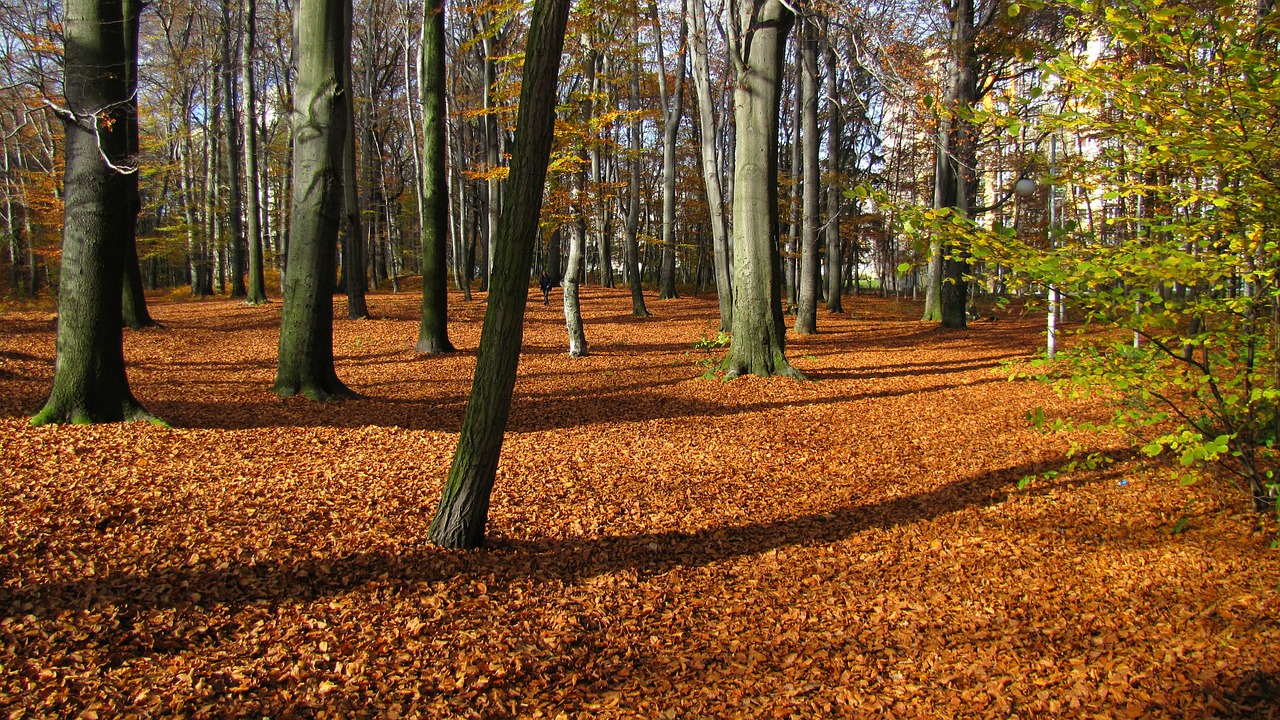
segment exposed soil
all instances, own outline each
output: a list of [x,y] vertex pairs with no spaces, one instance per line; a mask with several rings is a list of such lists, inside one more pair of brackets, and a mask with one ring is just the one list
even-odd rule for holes
[[461,422],[485,306],[450,296],[454,357],[415,354],[419,296],[370,295],[373,320],[335,323],[339,375],[363,399],[324,404],[272,396],[279,303],[258,309],[227,301],[154,302],[152,312],[166,329],[125,333],[131,387],[147,408],[174,425],[26,427],[51,384],[54,338],[50,312],[0,314],[0,704],[9,716],[508,717],[1280,717],[1280,551],[1270,549],[1276,522],[1247,511],[1245,494],[1218,480],[1181,488],[1166,469],[1138,464],[1120,437],[1082,436],[1076,443],[1118,459],[1100,469],[1018,482],[1065,465],[1072,438],[1036,432],[1024,416],[1039,405],[1052,416],[1101,410],[1063,402],[1042,384],[1008,381],[1000,363],[1030,356],[1042,340],[1040,320],[1009,315],[954,333],[916,322],[917,306],[855,298],[851,317],[819,315],[819,336],[789,338],[788,355],[810,381],[699,378],[724,351],[694,348],[700,338],[715,339],[715,299],[648,300],[655,319],[632,319],[626,292],[588,289],[583,298],[591,357],[571,360],[558,307],[531,293],[525,350],[490,518],[491,548],[470,552],[436,550],[424,540]]

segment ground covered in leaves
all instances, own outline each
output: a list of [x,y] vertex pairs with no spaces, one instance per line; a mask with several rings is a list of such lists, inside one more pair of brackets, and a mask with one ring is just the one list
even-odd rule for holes
[[1246,511],[1243,493],[1217,481],[1181,488],[1164,469],[1135,464],[1120,438],[1075,438],[1089,450],[1112,450],[1113,465],[1019,486],[1019,480],[1066,464],[1071,438],[1040,435],[1023,418],[1029,410],[1091,412],[1059,401],[1041,384],[1006,381],[1000,363],[1028,357],[1041,341],[1040,321],[1011,314],[953,333],[913,321],[919,308],[871,298],[853,300],[851,317],[821,315],[819,336],[789,338],[789,356],[810,381],[702,378],[716,358],[713,298],[649,301],[656,318],[632,318],[626,293],[591,289],[583,294],[591,357],[569,359],[559,309],[532,302],[511,420],[492,506],[489,550],[444,552],[426,543],[426,531],[457,436],[475,358],[483,304],[450,298],[454,357],[416,355],[417,295],[372,295],[373,320],[336,322],[338,373],[363,399],[327,404],[272,396],[279,303],[257,309],[226,301],[155,302],[152,312],[166,328],[125,334],[133,392],[172,426],[26,427],[51,382],[54,341],[49,311],[0,314],[0,708],[6,716],[539,717],[1280,717],[1280,552],[1269,549],[1276,524]]

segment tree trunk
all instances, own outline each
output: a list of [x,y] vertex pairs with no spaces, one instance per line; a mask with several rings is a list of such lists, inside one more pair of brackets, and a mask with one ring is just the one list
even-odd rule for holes
[[354,395],[338,378],[334,367],[332,335],[333,315],[332,293],[334,284],[337,238],[343,215],[342,183],[344,151],[348,144],[346,96],[344,78],[349,50],[344,16],[351,6],[344,0],[299,0],[295,14],[296,60],[298,67],[294,113],[294,134],[292,220],[288,254],[288,274],[284,290],[275,392],[283,398],[299,394],[315,400]]
[[650,6],[657,37],[658,80],[664,117],[663,138],[663,192],[662,257],[659,275],[659,300],[678,297],[675,278],[676,244],[675,230],[676,218],[675,188],[676,182],[676,146],[680,122],[683,115],[683,95],[687,53],[685,49],[687,34],[687,24],[682,16],[678,45],[680,53],[677,65],[676,83],[673,92],[668,93],[665,75],[666,71],[663,53],[656,2]]
[[[125,181],[128,185],[129,221],[131,226],[128,230],[129,239],[125,246],[123,300],[122,312],[124,325],[132,329],[159,326],[150,316],[146,301],[136,240],[138,216],[141,211],[138,171],[126,174]],[[126,79],[129,100],[125,109],[127,152],[127,164],[135,167],[139,161],[140,144],[137,93],[137,68],[140,10],[141,6],[138,0],[122,0],[122,11],[125,24],[126,66],[130,73]]]
[[[827,61],[826,95],[828,107],[827,153],[828,177],[826,200],[827,217],[825,231],[826,251],[828,272],[827,281],[827,312],[832,313],[843,313],[842,292],[842,269],[843,265],[840,232],[841,207],[840,158],[841,141],[843,129],[840,103],[837,94],[838,89],[837,77],[838,67],[834,48],[828,38],[825,56]],[[857,291],[857,258],[855,250],[854,260],[855,294]]]
[[[642,144],[642,131],[640,113],[640,65],[638,60],[633,58],[628,109],[632,112],[629,127],[629,148],[631,152],[629,167],[627,215],[624,228],[624,236],[626,273],[633,306],[633,316],[648,318],[650,314],[645,305],[639,261],[638,236],[639,218],[641,210],[640,171],[640,155]],[[633,37],[638,44],[639,32],[637,19]]]
[[506,204],[499,228],[494,278],[482,331],[475,375],[458,444],[441,499],[429,531],[433,543],[446,547],[475,548],[484,542],[489,503],[515,382],[528,292],[528,282],[554,128],[557,78],[570,0],[535,0],[531,15]]
[[817,57],[817,32],[811,18],[801,22],[800,41],[801,65],[799,79],[802,86],[801,125],[799,136],[802,142],[802,166],[803,180],[802,203],[801,264],[799,275],[798,299],[794,329],[797,334],[813,334],[817,332],[816,322],[819,284],[822,280],[818,243],[820,177],[819,172],[819,135],[817,119],[818,98]]
[[245,191],[245,227],[249,256],[249,271],[246,303],[253,305],[266,304],[262,225],[261,221],[259,164],[256,132],[255,127],[257,114],[253,64],[253,53],[255,45],[256,0],[243,0],[244,28],[241,52],[241,115],[243,120]]
[[424,216],[422,220],[423,296],[419,336],[416,351],[432,354],[453,352],[454,348],[447,336],[447,283],[446,247],[449,229],[446,139],[445,66],[445,0],[428,0],[423,27],[420,81],[423,124],[423,198]]
[[233,20],[231,10],[231,0],[222,0],[222,71],[223,85],[225,162],[228,199],[227,208],[231,262],[231,285],[230,298],[242,298],[248,296],[245,284],[246,264],[242,215],[242,192],[239,175],[241,165],[239,139],[240,118],[236,100],[236,81],[232,47]]
[[779,103],[786,38],[795,20],[792,12],[781,0],[752,0],[743,4],[734,51],[737,80],[734,90],[737,148],[735,165],[733,234],[735,263],[733,337],[726,363],[727,378],[747,374],[800,376],[785,358],[785,335],[779,281],[779,234],[777,180]]
[[[566,272],[562,283],[564,315],[569,342],[569,355],[575,358],[588,356],[588,351],[579,302],[579,290],[584,280],[582,269],[582,263],[585,247],[585,226],[580,205],[575,207],[577,217],[571,222],[570,245]],[[572,194],[578,195],[577,187]]]
[[[963,111],[972,107],[977,98],[977,79],[974,59],[975,47],[974,0],[956,0],[952,24],[951,60],[949,93],[954,99],[948,110],[952,118],[946,143],[940,144],[939,189],[935,194],[936,207],[950,207],[962,215],[968,215],[972,205],[971,200],[976,184],[976,127],[960,117]],[[944,328],[962,329],[966,327],[970,268],[967,249],[953,242],[943,248],[939,286],[939,319]]]
[[370,316],[366,300],[365,243],[362,224],[359,190],[357,182],[356,161],[355,91],[350,52],[352,45],[352,0],[344,0],[344,37],[342,47],[346,48],[341,77],[345,110],[345,134],[342,165],[343,179],[341,185],[345,215],[345,235],[343,239],[343,273],[347,298],[348,320],[366,319]]
[[724,212],[723,192],[715,141],[719,133],[714,117],[708,56],[708,34],[705,16],[704,0],[687,0],[689,5],[692,36],[693,75],[699,114],[701,160],[712,234],[712,252],[720,314],[720,331],[729,332],[732,327],[732,270],[728,250],[728,235]]
[[135,224],[127,166],[133,161],[129,155],[129,78],[136,77],[136,67],[131,63],[126,27],[130,25],[122,0],[67,0],[64,5],[64,96],[71,116],[63,116],[65,133],[64,212],[61,277],[59,282],[56,357],[52,390],[41,411],[30,421],[34,425],[65,422],[90,423],[152,419],[129,390],[124,361],[121,310],[125,258]]

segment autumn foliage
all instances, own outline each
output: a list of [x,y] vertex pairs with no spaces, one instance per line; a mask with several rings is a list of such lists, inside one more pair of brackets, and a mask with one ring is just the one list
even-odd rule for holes
[[583,290],[591,357],[568,359],[557,303],[530,302],[524,353],[484,552],[443,551],[428,544],[426,529],[455,444],[478,342],[482,304],[450,300],[455,356],[426,358],[412,351],[419,315],[416,293],[370,295],[375,321],[338,321],[334,331],[339,373],[363,398],[325,405],[271,394],[279,304],[250,308],[230,301],[154,302],[153,313],[167,328],[126,334],[131,388],[174,429],[143,425],[25,427],[52,376],[53,332],[48,313],[12,311],[0,317],[0,707],[11,717],[140,715],[324,717],[1277,717],[1280,555],[1270,549],[1275,523],[1246,509],[1240,491],[1209,481],[1185,488],[1132,458],[1122,437],[1074,438],[1115,459],[1094,470],[1045,479],[1065,464],[1071,438],[1039,434],[1023,417],[1036,407],[1083,416],[1103,410],[1061,400],[1042,384],[1008,381],[1002,364],[1035,354],[1041,321],[1009,313],[954,334],[915,321],[920,307],[856,297],[849,317],[824,315],[822,335],[789,338],[789,355],[810,381],[702,378],[725,351],[715,341],[716,302],[708,297],[663,302],[658,319],[633,319],[626,291]]

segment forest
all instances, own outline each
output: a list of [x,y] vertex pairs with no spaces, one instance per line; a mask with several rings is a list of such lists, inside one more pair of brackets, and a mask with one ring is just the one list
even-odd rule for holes
[[12,716],[729,717],[899,716],[1280,717],[1280,481],[1280,187],[1279,15],[1272,0],[650,0],[422,0],[64,0],[43,5],[0,4],[0,477],[0,707]]

